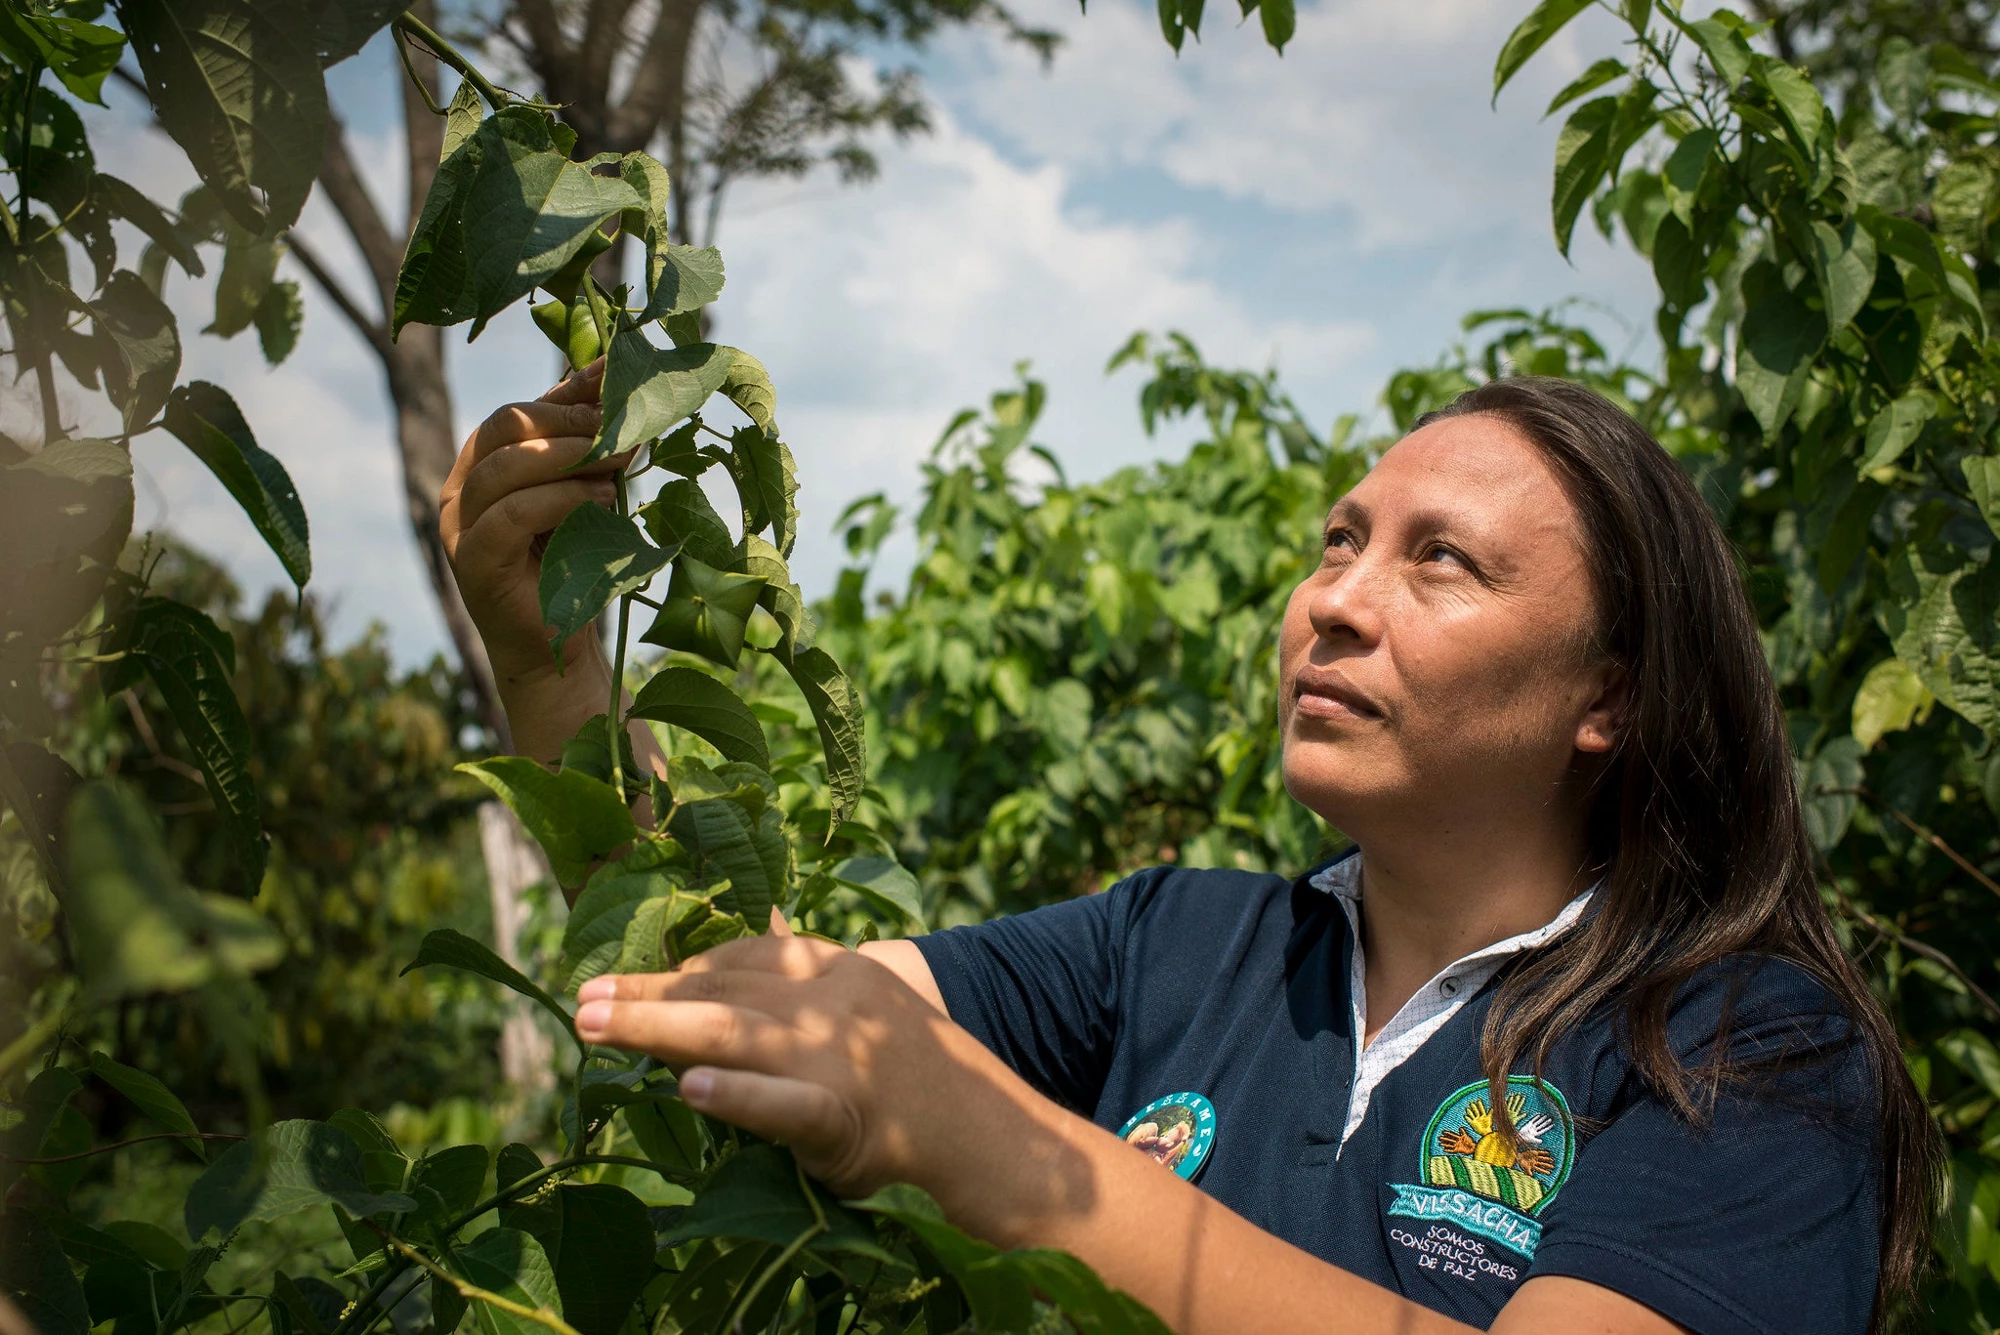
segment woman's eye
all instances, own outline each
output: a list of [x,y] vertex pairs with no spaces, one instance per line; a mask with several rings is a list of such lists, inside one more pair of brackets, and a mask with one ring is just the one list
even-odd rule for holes
[[1468,563],[1463,556],[1452,549],[1441,544],[1433,544],[1428,546],[1421,555],[1420,560],[1425,563],[1445,563],[1466,567]]

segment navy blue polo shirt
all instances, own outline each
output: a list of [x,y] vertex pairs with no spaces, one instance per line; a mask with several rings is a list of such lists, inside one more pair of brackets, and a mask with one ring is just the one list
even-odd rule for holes
[[[1674,1001],[1667,1032],[1676,1055],[1695,1069],[1723,1042],[1732,1056],[1789,1056],[1782,1068],[1721,1090],[1704,1125],[1685,1122],[1637,1076],[1611,1016],[1564,1035],[1535,1083],[1525,1072],[1510,1076],[1507,1098],[1522,1136],[1496,1134],[1478,1048],[1496,978],[1376,1086],[1361,1125],[1340,1143],[1355,1065],[1349,987],[1352,932],[1335,898],[1307,882],[1236,871],[1154,868],[1097,895],[917,939],[952,1016],[1044,1094],[1115,1132],[1164,1095],[1202,1094],[1213,1108],[1213,1131],[1196,1185],[1253,1223],[1335,1265],[1451,1317],[1485,1329],[1529,1276],[1570,1275],[1627,1295],[1701,1335],[1865,1332],[1879,1267],[1874,1094],[1868,1057],[1834,998],[1802,969],[1774,958],[1739,957],[1699,974]],[[1134,1133],[1160,1144],[1157,1121]]]

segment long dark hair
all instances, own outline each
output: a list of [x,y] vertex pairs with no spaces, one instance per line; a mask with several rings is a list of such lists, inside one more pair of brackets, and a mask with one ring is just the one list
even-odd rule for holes
[[1895,1029],[1840,946],[1819,894],[1787,728],[1732,546],[1681,467],[1630,415],[1591,390],[1558,379],[1522,376],[1489,381],[1417,422],[1480,414],[1503,421],[1533,442],[1553,468],[1581,518],[1585,556],[1594,577],[1599,622],[1594,650],[1625,669],[1629,693],[1616,747],[1593,792],[1589,814],[1590,855],[1602,879],[1588,922],[1521,964],[1506,980],[1488,1016],[1481,1049],[1496,1116],[1504,1116],[1501,1082],[1524,1055],[1538,1071],[1555,1040],[1593,1015],[1613,1013],[1640,1076],[1684,1117],[1701,1123],[1731,1070],[1720,1056],[1691,1071],[1672,1051],[1666,1023],[1676,995],[1698,972],[1736,956],[1777,957],[1803,967],[1834,996],[1869,1059],[1877,1104],[1881,1249],[1874,1327],[1896,1298],[1909,1293],[1926,1256],[1942,1157],[1941,1140],[1905,1067]]

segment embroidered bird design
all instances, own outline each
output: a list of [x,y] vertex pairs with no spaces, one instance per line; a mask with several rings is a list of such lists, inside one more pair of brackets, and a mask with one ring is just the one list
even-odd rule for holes
[[1493,1112],[1485,1101],[1476,1099],[1465,1105],[1463,1126],[1439,1132],[1439,1148],[1448,1154],[1470,1155],[1475,1161],[1497,1168],[1517,1168],[1526,1172],[1547,1176],[1555,1171],[1555,1157],[1540,1146],[1542,1139],[1556,1126],[1553,1117],[1539,1113],[1522,1121],[1526,1103],[1524,1094],[1508,1094],[1505,1104],[1515,1128],[1511,1135],[1493,1130]]

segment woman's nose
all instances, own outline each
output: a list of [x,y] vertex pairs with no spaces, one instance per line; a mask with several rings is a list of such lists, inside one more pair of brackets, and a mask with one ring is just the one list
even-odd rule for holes
[[1366,551],[1338,571],[1330,572],[1312,594],[1307,611],[1316,637],[1329,640],[1351,639],[1369,645],[1379,638],[1383,620],[1382,611],[1388,594],[1386,565],[1370,551]]

